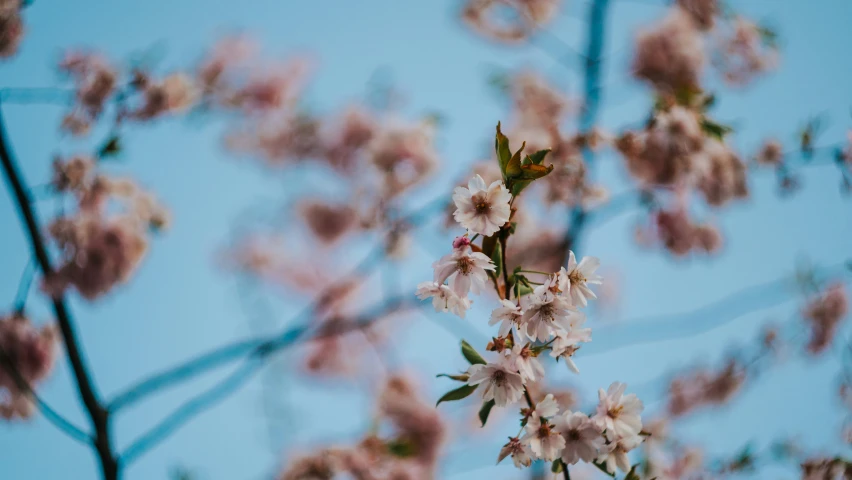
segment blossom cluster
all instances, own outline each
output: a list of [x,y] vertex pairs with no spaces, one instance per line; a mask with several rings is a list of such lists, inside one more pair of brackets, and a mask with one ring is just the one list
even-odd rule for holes
[[47,230],[62,254],[62,262],[53,274],[44,280],[44,289],[55,296],[72,287],[88,300],[94,300],[128,280],[140,263],[147,249],[149,232],[166,228],[169,222],[169,214],[151,194],[143,190],[129,179],[113,177],[99,170],[97,160],[93,157],[78,155],[63,159],[57,158],[53,165],[54,174],[51,185],[56,193],[75,199],[76,208],[72,213],[65,212],[51,222]]
[[0,417],[8,420],[16,418],[28,418],[35,412],[35,405],[30,390],[47,377],[51,370],[56,358],[59,336],[56,326],[51,324],[40,328],[35,325],[22,313],[0,316]]
[[0,0],[0,59],[12,56],[17,52],[24,33],[24,27],[21,14],[22,4],[22,0]]
[[63,118],[62,129],[74,135],[87,135],[93,124],[102,118],[112,100],[115,105],[114,125],[118,126],[126,120],[147,121],[168,114],[184,113],[200,99],[200,93],[195,81],[186,73],[176,72],[159,79],[146,69],[137,67],[128,72],[122,72],[102,54],[88,51],[67,51],[59,62],[58,69],[74,83],[75,101],[70,112]]
[[[466,24],[479,34],[493,40],[509,43],[518,43],[528,38],[537,29],[553,20],[558,12],[560,0],[469,0],[465,3],[462,13],[462,17]],[[508,18],[501,9],[511,9],[514,14],[512,18]]]
[[314,454],[293,459],[277,478],[281,480],[297,480],[309,478],[332,479],[338,475],[367,480],[417,480],[434,477],[440,450],[446,436],[446,427],[433,407],[422,400],[411,381],[404,376],[394,375],[387,380],[377,400],[379,422],[390,424],[392,431],[390,436],[380,436],[376,433],[370,433],[352,446],[322,449]]
[[[458,400],[478,391],[484,403],[479,415],[484,425],[492,407],[507,407],[525,399],[527,406],[521,410],[522,431],[502,448],[498,461],[510,455],[516,467],[529,466],[534,458],[555,462],[562,468],[581,462],[592,462],[608,472],[632,470],[626,454],[643,442],[641,412],[644,406],[635,394],[625,394],[626,384],[615,383],[606,391],[600,390],[597,411],[591,415],[562,408],[552,393],[535,403],[529,389],[545,378],[545,368],[539,358],[544,351],[557,360],[562,359],[571,371],[580,373],[573,357],[583,343],[591,341],[591,329],[583,326],[586,318],[581,309],[597,296],[591,287],[603,283],[596,271],[600,262],[595,257],[584,257],[579,262],[571,251],[567,264],[554,273],[528,271],[519,265],[509,277],[507,269],[506,246],[518,227],[513,221],[516,210],[515,200],[530,183],[548,175],[554,168],[542,164],[548,151],[539,151],[521,160],[522,149],[513,154],[509,149],[509,142],[497,126],[496,149],[502,178],[487,184],[480,175],[473,176],[466,187],[457,187],[454,192],[454,218],[468,233],[454,240],[452,251],[434,263],[434,280],[419,284],[416,294],[422,299],[431,299],[436,311],[449,311],[463,318],[473,303],[469,295],[485,292],[491,282],[501,304],[492,311],[489,323],[499,331],[486,348],[496,356],[488,362],[469,344],[462,342],[462,352],[471,365],[464,374],[449,377],[466,384],[444,395],[440,401]],[[534,281],[528,274],[540,275],[540,281]]]

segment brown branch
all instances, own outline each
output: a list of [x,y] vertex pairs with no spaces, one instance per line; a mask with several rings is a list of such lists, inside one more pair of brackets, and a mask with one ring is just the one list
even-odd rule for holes
[[[97,393],[78,340],[72,318],[62,295],[57,295],[51,301],[65,346],[68,360],[71,365],[77,387],[79,398],[88,413],[95,432],[95,446],[100,463],[104,480],[117,480],[119,476],[119,464],[113,452],[109,424],[109,414],[103,407]],[[31,200],[13,156],[3,122],[2,112],[0,108],[0,159],[4,173],[29,239],[30,244],[40,269],[45,277],[52,275],[54,271],[47,250],[46,244],[42,236],[36,214],[31,205]]]

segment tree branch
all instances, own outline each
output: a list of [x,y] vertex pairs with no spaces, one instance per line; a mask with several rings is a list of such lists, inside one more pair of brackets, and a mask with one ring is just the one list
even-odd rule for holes
[[[131,444],[121,456],[122,464],[127,465],[171,435],[195,417],[219,403],[248,382],[259,370],[268,356],[294,345],[305,337],[309,328],[302,326],[296,326],[276,335],[271,336],[254,348],[239,368],[209,389],[187,401]],[[381,305],[371,308],[365,313],[334,329],[320,330],[309,338],[316,339],[339,335],[367,328],[388,315],[413,304],[412,295],[402,295],[384,301]]]
[[35,391],[23,377],[14,364],[2,346],[0,346],[0,362],[6,371],[10,374],[17,385],[18,389],[27,394],[36,404],[39,410],[49,422],[73,439],[85,444],[91,445],[93,441],[91,434],[85,432],[68,420],[40,398]]
[[[80,400],[88,413],[95,432],[95,444],[104,480],[117,480],[119,473],[119,465],[113,453],[109,429],[109,414],[102,406],[92,380],[81,348],[78,342],[71,315],[61,294],[52,299],[53,308],[65,346],[66,353],[74,375]],[[13,157],[3,122],[2,110],[0,107],[0,160],[7,181],[28,236],[29,242],[43,275],[47,277],[53,274],[53,269],[35,212],[32,207],[29,195]]]
[[[583,108],[579,121],[579,129],[581,133],[588,133],[596,123],[601,100],[602,89],[600,83],[602,56],[606,32],[606,15],[610,0],[593,0],[589,14],[589,32],[585,60],[584,91],[584,101]],[[577,206],[570,211],[569,224],[563,238],[563,249],[567,258],[567,251],[577,249],[580,231],[585,223],[587,215],[582,206]],[[589,174],[594,163],[594,153],[587,145],[583,150],[583,157]]]

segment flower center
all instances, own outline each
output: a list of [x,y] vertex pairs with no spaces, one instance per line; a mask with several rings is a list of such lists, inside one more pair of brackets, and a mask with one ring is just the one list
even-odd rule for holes
[[458,259],[457,262],[457,270],[459,271],[464,275],[469,275],[473,267],[473,260],[469,257],[465,256]]
[[623,410],[624,407],[622,405],[618,405],[618,406],[612,408],[608,410],[608,416],[612,417],[613,418],[617,418]]
[[551,431],[550,426],[548,423],[543,422],[539,428],[538,431],[538,436],[541,438],[545,438],[549,436]]
[[474,205],[475,212],[478,214],[486,214],[490,211],[491,207],[490,203],[488,202],[486,197],[480,194],[473,197],[472,201]]
[[581,436],[579,431],[575,429],[574,429],[567,431],[567,437],[568,441],[575,442],[580,440]]
[[578,270],[573,270],[569,275],[569,279],[571,284],[576,284],[585,283],[586,279]]

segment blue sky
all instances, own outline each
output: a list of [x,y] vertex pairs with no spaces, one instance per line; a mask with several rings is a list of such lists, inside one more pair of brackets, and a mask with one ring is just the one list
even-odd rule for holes
[[[92,45],[117,59],[158,44],[165,48],[164,68],[192,64],[220,34],[247,30],[273,56],[309,53],[319,62],[308,96],[309,105],[323,112],[363,97],[367,82],[382,68],[406,94],[408,114],[438,111],[448,119],[438,138],[445,166],[426,198],[440,194],[470,162],[479,159],[488,134],[506,110],[485,83],[491,70],[524,65],[539,69],[572,94],[581,92],[581,77],[535,47],[497,48],[468,33],[456,19],[457,1],[402,2],[391,0],[310,2],[194,0],[175,2],[80,2],[35,2],[26,12],[27,35],[18,58],[0,65],[0,87],[57,85],[53,63],[64,48]],[[149,256],[130,285],[94,304],[72,300],[79,330],[101,391],[107,396],[145,374],[251,332],[232,277],[217,268],[214,257],[226,241],[236,218],[247,206],[270,197],[285,202],[301,190],[292,180],[265,175],[222,152],[218,122],[169,121],[129,130],[121,169],[149,187],[173,210],[174,226],[153,243]],[[726,324],[696,336],[605,351],[607,343],[629,343],[633,319],[686,312],[746,288],[789,275],[801,256],[821,265],[834,265],[852,257],[852,204],[839,193],[837,172],[830,166],[807,169],[804,189],[791,199],[778,199],[770,172],[752,178],[750,200],[711,215],[727,234],[725,251],[717,258],[676,262],[658,253],[638,249],[631,241],[634,217],[627,213],[589,231],[581,253],[600,256],[608,270],[617,273],[622,289],[618,316],[595,334],[596,349],[577,359],[584,373],[576,378],[558,369],[558,380],[576,385],[587,395],[617,379],[640,386],[651,410],[660,393],[658,384],[647,384],[674,366],[717,360],[731,342],[748,342],[766,319],[787,320],[799,307],[792,289],[786,302],[735,318],[701,319]],[[745,152],[751,151],[767,133],[792,143],[795,130],[811,115],[825,113],[831,120],[823,139],[830,144],[844,139],[850,120],[852,64],[846,61],[852,3],[843,1],[745,0],[736,3],[749,15],[778,27],[784,52],[778,73],[748,90],[722,94],[715,116],[740,126],[733,142]],[[308,448],[313,442],[354,436],[369,420],[370,398],[357,389],[326,385],[293,385],[280,400],[290,421],[280,423],[271,442],[260,403],[260,384],[256,381],[164,442],[125,473],[128,480],[162,479],[173,465],[184,464],[211,480],[267,478],[281,460],[283,443]],[[766,442],[779,435],[794,435],[811,448],[836,452],[842,415],[834,394],[839,363],[835,355],[816,361],[794,358],[762,377],[725,412],[699,415],[685,423],[683,433],[721,454],[751,440]],[[95,478],[96,465],[89,451],[60,434],[41,417],[30,422],[0,426],[0,463],[5,479]],[[662,13],[662,1],[611,0],[601,123],[611,130],[642,118],[648,107],[647,94],[625,76],[633,31]],[[88,146],[60,136],[56,130],[63,110],[51,105],[3,105],[7,128],[28,180],[35,185],[46,180],[52,155]],[[419,372],[424,389],[435,399],[447,385],[433,374],[462,368],[455,336],[421,316],[407,320],[398,349],[407,365]],[[473,436],[483,447],[453,446],[443,478],[508,478],[516,474],[511,467],[491,467],[505,429],[498,425]],[[10,198],[0,195],[0,298],[12,300],[28,254]],[[165,394],[121,416],[114,427],[119,446],[124,446],[187,396],[215,380],[212,376]],[[63,361],[40,392],[48,402],[81,425],[87,424],[72,390],[68,367]],[[579,50],[584,47],[586,0],[569,3],[550,31]],[[412,286],[429,275],[432,248],[399,273],[402,284]],[[597,176],[616,190],[624,181],[616,156],[603,156]],[[465,328],[486,332],[485,311],[469,316]],[[476,410],[451,405],[453,418],[469,418]],[[295,308],[283,307],[271,324],[282,325]],[[45,318],[50,312],[33,296],[32,311]],[[293,359],[284,356],[278,371],[284,380]]]

